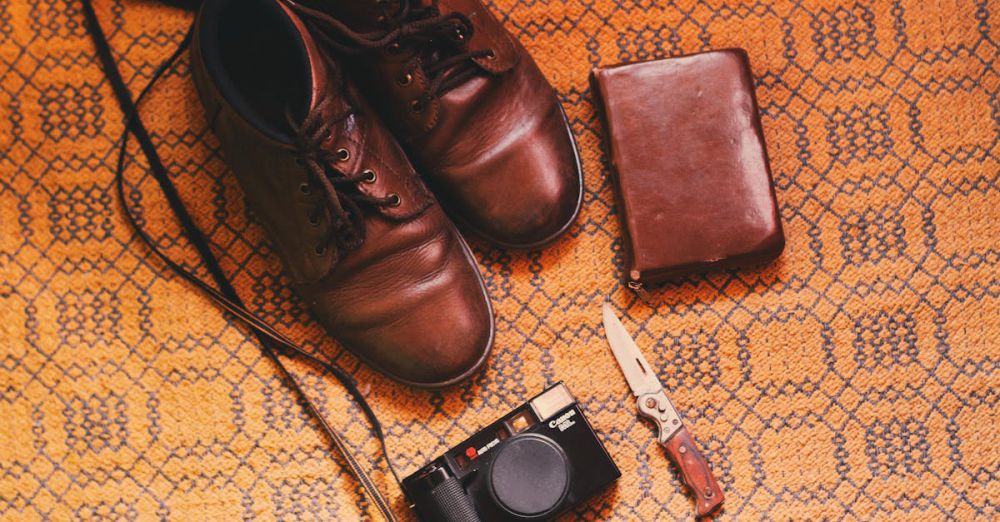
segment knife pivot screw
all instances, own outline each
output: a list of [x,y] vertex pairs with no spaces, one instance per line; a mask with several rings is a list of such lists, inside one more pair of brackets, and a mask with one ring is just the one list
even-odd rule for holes
[[684,454],[687,452],[686,446],[681,445],[679,449],[679,453]]
[[657,401],[653,398],[648,398],[646,401],[646,406],[651,409],[657,407]]
[[712,498],[714,494],[713,490],[709,487],[706,487],[705,490],[705,497],[708,498]]
[[675,425],[679,424],[679,420],[675,418],[676,419],[673,419],[672,423]]

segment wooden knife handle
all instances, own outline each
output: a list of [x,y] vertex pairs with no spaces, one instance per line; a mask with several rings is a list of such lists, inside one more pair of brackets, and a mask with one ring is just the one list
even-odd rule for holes
[[664,445],[667,453],[679,469],[685,483],[695,496],[697,517],[702,517],[712,512],[722,504],[724,496],[705,459],[696,447],[690,434],[685,427],[681,427]]

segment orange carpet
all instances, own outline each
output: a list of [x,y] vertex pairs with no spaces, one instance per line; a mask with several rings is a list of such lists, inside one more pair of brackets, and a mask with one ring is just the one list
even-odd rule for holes
[[[535,56],[562,96],[583,153],[587,191],[582,215],[568,236],[541,252],[516,253],[474,245],[495,301],[499,334],[489,366],[474,381],[442,393],[415,392],[375,374],[323,335],[291,294],[279,263],[244,204],[196,99],[186,59],[160,85],[142,112],[178,186],[249,306],[294,338],[328,355],[358,378],[386,425],[394,463],[406,474],[554,381],[564,380],[580,400],[624,474],[616,486],[569,515],[567,519],[668,520],[691,518],[691,502],[635,407],[602,336],[599,305],[607,294],[619,309],[705,449],[728,498],[719,519],[936,520],[1000,519],[998,412],[1000,324],[1000,6],[987,0],[832,1],[494,0],[495,10]],[[0,520],[115,520],[354,519],[367,517],[362,492],[244,329],[151,258],[126,226],[112,191],[114,144],[123,119],[100,71],[76,0],[0,0]],[[620,232],[587,75],[593,66],[731,46],[745,47],[751,56],[788,247],[781,260],[766,268],[691,278],[658,292],[664,303],[652,310],[620,284]],[[180,40],[191,15],[147,0],[99,0],[96,7],[131,88],[138,89]],[[146,226],[174,256],[196,263],[140,158],[129,165],[130,197]],[[376,443],[338,385],[298,363],[295,370],[332,420],[352,434],[358,454],[376,455]],[[402,512],[402,495],[379,473],[379,480]]]

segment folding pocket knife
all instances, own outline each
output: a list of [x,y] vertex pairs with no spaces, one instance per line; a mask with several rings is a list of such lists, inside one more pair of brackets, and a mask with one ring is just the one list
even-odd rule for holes
[[633,393],[637,398],[638,411],[644,417],[653,421],[658,427],[658,441],[679,470],[685,483],[696,497],[696,515],[700,517],[710,514],[722,504],[724,496],[705,459],[695,446],[694,441],[671,402],[665,394],[663,386],[624,326],[614,313],[608,303],[603,304],[603,322],[607,339],[614,355]]

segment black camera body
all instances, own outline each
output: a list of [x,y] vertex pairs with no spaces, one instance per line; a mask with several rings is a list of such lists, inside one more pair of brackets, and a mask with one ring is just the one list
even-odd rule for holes
[[429,463],[403,481],[403,489],[421,521],[450,522],[548,520],[576,506],[620,477],[620,472],[585,417],[582,410],[564,384],[558,383]]

